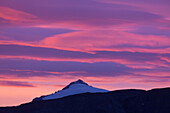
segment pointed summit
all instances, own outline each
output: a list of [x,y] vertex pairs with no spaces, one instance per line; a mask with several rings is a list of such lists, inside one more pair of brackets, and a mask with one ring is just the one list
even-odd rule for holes
[[98,88],[93,87],[84,82],[83,80],[79,79],[76,81],[72,82],[61,90],[52,94],[40,97],[35,99],[35,101],[38,100],[44,100],[55,99],[65,97],[71,95],[79,94],[84,93],[88,93],[86,92],[91,93],[96,93],[103,92],[101,93],[108,92],[110,91]]
[[82,84],[89,85],[83,81],[84,80],[79,79],[76,81],[71,83],[80,84]]
[[63,90],[67,89],[72,85],[76,84],[80,84],[89,85],[83,81],[84,80],[79,79],[76,81],[72,82],[68,85],[61,90]]

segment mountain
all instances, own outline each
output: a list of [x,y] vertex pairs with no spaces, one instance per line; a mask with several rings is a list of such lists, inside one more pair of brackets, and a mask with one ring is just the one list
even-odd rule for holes
[[[63,98],[51,99],[40,99],[39,101],[35,101],[17,106],[11,107],[0,107],[0,113],[170,113],[170,88],[162,88],[158,89],[154,89],[146,91],[145,90],[133,89],[119,90],[106,92],[88,93],[90,92],[77,94],[61,97]],[[70,83],[70,84],[61,90],[62,91],[68,89],[76,88],[71,86],[83,84],[87,86],[88,88],[88,84],[82,81],[78,80],[78,81]],[[50,96],[49,94],[48,96],[44,96],[44,98]],[[78,87],[80,86],[75,86]]]
[[56,99],[72,95],[84,93],[95,93],[104,92],[108,92],[110,91],[98,88],[93,87],[89,85],[83,81],[79,79],[79,80],[72,82],[61,90],[52,94],[44,96],[43,96],[33,99],[33,101],[47,100],[52,99]]

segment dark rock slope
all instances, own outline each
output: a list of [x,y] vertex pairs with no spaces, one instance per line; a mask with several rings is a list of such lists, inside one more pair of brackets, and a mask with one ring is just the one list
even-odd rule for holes
[[0,113],[170,113],[170,88],[163,88],[161,89],[155,89],[148,91],[131,89],[127,90],[122,90],[114,91],[106,93],[93,93],[95,94],[87,93],[74,95],[58,99],[52,100],[44,100],[31,102],[29,103],[14,107],[4,107],[0,108]]

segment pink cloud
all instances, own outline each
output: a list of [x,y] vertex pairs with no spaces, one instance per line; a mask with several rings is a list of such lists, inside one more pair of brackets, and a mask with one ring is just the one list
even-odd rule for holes
[[13,23],[18,22],[29,22],[34,21],[38,18],[37,17],[31,14],[21,11],[6,7],[0,6],[0,18],[2,18],[9,21]]
[[159,58],[168,62],[170,62],[170,57],[161,57]]
[[164,17],[165,19],[170,20],[169,8],[170,2],[169,0],[145,0],[140,1],[132,0],[113,0],[115,1],[111,0],[100,0],[100,1],[108,3],[119,4],[132,6],[137,7],[136,10],[138,7],[138,10],[145,10],[151,12],[151,13],[160,15]]
[[[106,30],[108,31],[103,30],[99,31],[84,31],[69,33],[59,35],[55,35],[50,37],[45,38],[44,40],[40,41],[40,45],[47,45],[45,46],[60,48],[68,50],[90,51],[100,50],[104,50],[123,51],[130,51],[137,52],[142,51],[142,50],[147,52],[147,51],[151,52],[158,51],[163,53],[165,52],[169,53],[169,48],[163,49],[160,47],[169,46],[170,41],[169,37],[164,36],[150,35],[142,35],[125,32],[119,31]],[[148,47],[153,47],[150,49],[146,48]],[[155,46],[155,50],[154,48]]]
[[[1,13],[4,15],[3,18],[7,19],[27,21],[31,19],[32,20],[37,17],[40,19],[30,26],[33,26],[31,27],[52,28],[61,28],[80,29],[105,28],[112,27],[112,28],[118,25],[127,25],[141,24],[139,25],[148,24],[155,24],[156,21],[160,19],[161,21],[161,16],[147,12],[148,11],[138,10],[138,8],[127,5],[115,4],[110,4],[102,3],[97,0],[87,0],[83,2],[81,2],[77,0],[73,0],[70,2],[69,0],[63,1],[55,1],[51,0],[42,2],[38,0],[39,1],[35,1],[31,0],[27,3],[30,5],[26,6],[25,2],[21,1],[16,1],[12,3],[14,4],[8,4],[9,1],[0,1],[0,3],[5,7],[1,8],[7,12],[7,11],[13,15],[9,15],[8,13]],[[32,1],[35,4],[31,4]],[[24,7],[21,6],[25,5]],[[25,13],[28,12],[30,13]]]

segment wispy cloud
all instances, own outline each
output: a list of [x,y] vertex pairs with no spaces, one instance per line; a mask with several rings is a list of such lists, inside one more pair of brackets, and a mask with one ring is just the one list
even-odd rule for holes
[[6,7],[2,6],[0,6],[0,18],[2,18],[9,21],[10,22],[12,23],[15,22],[13,23],[18,22],[23,22],[34,21],[37,17],[31,14],[21,11]]
[[15,81],[14,81],[0,80],[0,86],[7,86],[20,87],[36,87],[34,85],[27,82]]

